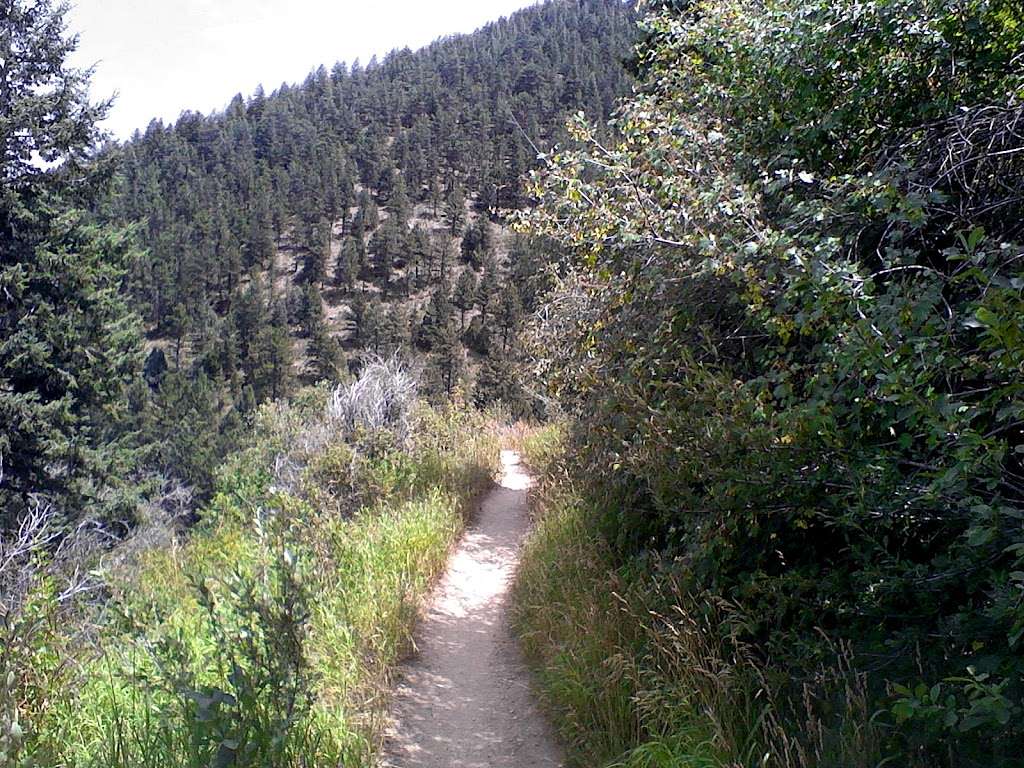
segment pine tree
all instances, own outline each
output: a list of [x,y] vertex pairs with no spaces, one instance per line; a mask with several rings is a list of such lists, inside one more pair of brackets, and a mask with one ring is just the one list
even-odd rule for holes
[[479,269],[483,264],[486,257],[491,253],[492,241],[490,226],[486,220],[479,219],[467,228],[464,234],[461,245],[461,252],[463,259],[472,265],[475,269]]
[[215,387],[203,372],[193,378],[183,371],[176,371],[166,376],[154,399],[153,418],[148,428],[147,442],[153,446],[154,460],[158,468],[183,480],[204,495],[212,489],[214,470],[222,453],[220,438],[221,409],[218,404]]
[[461,234],[466,222],[465,202],[466,202],[465,194],[462,188],[459,184],[455,183],[449,192],[446,203],[446,214],[449,224],[451,237],[455,237]]
[[388,208],[390,213],[402,228],[406,228],[411,212],[411,205],[408,196],[404,177],[400,171],[394,168],[391,172],[393,176],[392,187]]
[[371,240],[370,246],[375,258],[377,283],[380,287],[384,298],[389,296],[395,261],[405,250],[405,242],[407,231],[404,226],[394,217],[389,216]]
[[330,259],[332,235],[330,223],[326,219],[322,218],[312,223],[307,234],[304,279],[319,286],[323,285],[327,277],[328,266]]
[[449,318],[446,322],[434,328],[434,340],[428,366],[428,376],[434,383],[436,392],[450,398],[465,372],[465,353],[453,318]]
[[358,339],[362,347],[376,353],[380,351],[385,323],[385,311],[379,298],[375,296],[362,306],[358,321]]
[[264,375],[259,379],[260,389],[260,398],[269,397],[276,399],[287,395],[291,387],[293,354],[292,343],[288,328],[287,311],[283,302],[279,301],[273,306],[272,323],[267,331],[262,357],[265,362],[263,369]]
[[476,301],[477,285],[477,280],[474,272],[470,269],[464,269],[456,282],[452,298],[453,303],[460,313],[460,329],[464,329],[465,325],[465,315],[474,305]]
[[450,299],[451,288],[447,282],[443,281],[432,295],[425,315],[421,324],[418,342],[423,349],[433,349],[439,341],[439,334],[444,333],[449,325],[454,326],[454,309]]
[[248,240],[246,244],[244,266],[249,269],[255,266],[265,267],[270,264],[276,253],[271,197],[269,182],[265,174],[261,174],[257,180],[255,195],[254,209],[250,218]]
[[360,192],[358,200],[358,209],[353,220],[353,228],[357,237],[364,237],[374,232],[379,225],[379,210],[377,205],[371,197],[368,191],[364,188]]
[[406,252],[407,261],[406,266],[406,278],[407,290],[419,291],[423,286],[424,282],[424,273],[429,264],[428,260],[430,245],[429,237],[423,227],[417,223],[409,234]]
[[388,355],[407,349],[411,343],[411,332],[408,312],[401,304],[394,304],[387,309],[384,317],[384,321],[381,333],[381,353]]
[[318,330],[325,322],[325,316],[322,295],[315,283],[309,282],[303,294],[300,321],[304,335],[308,338],[312,338]]
[[341,347],[336,338],[331,335],[325,322],[315,329],[309,344],[309,366],[311,377],[314,381],[326,380],[333,382],[339,379],[343,369],[344,357]]
[[512,356],[503,352],[496,351],[484,359],[478,372],[473,391],[473,402],[479,409],[494,404],[501,404],[508,408],[513,418],[525,418],[532,415],[530,398],[522,388],[520,370]]
[[432,207],[432,214],[435,219],[438,217],[439,208],[443,198],[443,188],[438,177],[435,173],[431,178],[429,193],[429,197]]
[[496,319],[497,324],[501,331],[503,349],[507,349],[511,338],[517,330],[523,318],[523,310],[518,291],[514,284],[508,284],[500,295],[497,306]]
[[495,300],[501,289],[501,282],[500,271],[496,261],[491,255],[484,262],[483,270],[477,293],[477,303],[481,310],[481,314],[485,316],[493,310]]
[[334,270],[334,285],[343,289],[347,292],[351,292],[354,288],[360,271],[360,262],[359,249],[353,238],[346,236],[339,251]]
[[134,255],[128,235],[92,221],[77,209],[94,204],[105,177],[88,159],[99,135],[96,124],[107,108],[87,101],[88,73],[68,67],[67,58],[75,49],[75,39],[64,36],[66,6],[55,6],[48,0],[0,0],[0,288],[0,476],[0,529],[15,523],[32,492],[54,493],[69,511],[100,510],[104,489],[131,471],[135,458],[129,444],[129,388],[142,368],[140,327],[119,289]]

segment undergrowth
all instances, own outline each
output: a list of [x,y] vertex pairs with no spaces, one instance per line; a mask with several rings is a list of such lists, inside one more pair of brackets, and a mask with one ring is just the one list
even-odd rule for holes
[[[460,533],[471,499],[491,482],[499,449],[485,416],[468,410],[434,410],[405,396],[393,415],[364,424],[349,411],[334,419],[339,395],[320,388],[288,402],[264,406],[255,419],[253,442],[221,467],[216,495],[189,531],[154,539],[166,545],[138,547],[127,557],[110,556],[101,570],[106,596],[94,613],[92,635],[74,650],[59,642],[65,670],[57,688],[41,692],[47,706],[19,708],[34,719],[17,727],[24,746],[14,758],[0,757],[0,767],[27,765],[153,768],[226,766],[370,766],[381,741],[391,673],[411,643],[411,631],[421,602]],[[68,633],[53,623],[34,639],[37,654]]]
[[675,565],[652,555],[624,561],[616,556],[599,529],[595,513],[585,505],[578,483],[561,465],[562,430],[549,426],[523,437],[519,449],[541,480],[531,499],[537,526],[526,542],[514,592],[514,625],[537,676],[541,697],[568,747],[570,764],[582,768],[731,768],[735,766],[800,768],[821,767],[869,768],[884,764],[883,729],[869,709],[862,676],[854,671],[847,649],[836,648],[837,662],[797,686],[777,674],[740,640],[745,614],[739,605],[685,591]]

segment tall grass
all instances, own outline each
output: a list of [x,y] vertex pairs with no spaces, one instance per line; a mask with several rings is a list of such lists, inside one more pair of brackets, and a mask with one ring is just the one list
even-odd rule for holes
[[[436,411],[416,403],[401,386],[388,396],[387,370],[359,388],[374,395],[372,407],[361,409],[359,393],[313,391],[288,404],[267,405],[257,417],[253,443],[223,466],[214,498],[190,532],[112,559],[105,575],[110,597],[98,622],[98,641],[79,650],[73,661],[77,671],[64,690],[51,692],[54,702],[31,745],[37,764],[145,768],[196,768],[212,766],[370,766],[381,742],[390,678],[400,657],[409,650],[418,607],[459,535],[472,498],[492,481],[499,447],[486,417],[472,412]],[[324,429],[332,421],[345,424],[342,429]]]
[[616,561],[579,492],[578,479],[570,478],[560,462],[563,443],[561,429],[550,427],[522,436],[519,450],[542,479],[532,498],[536,526],[525,546],[513,594],[515,627],[536,674],[542,698],[569,748],[571,766],[622,768],[872,768],[883,763],[883,734],[872,718],[864,686],[845,649],[836,648],[836,660],[815,678],[798,684],[772,676],[770,665],[738,639],[745,617],[737,605],[687,592],[679,565],[652,556],[628,562]]

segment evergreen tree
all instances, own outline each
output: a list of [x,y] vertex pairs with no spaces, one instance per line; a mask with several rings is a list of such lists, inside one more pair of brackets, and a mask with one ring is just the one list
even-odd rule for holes
[[523,236],[518,236],[513,239],[510,257],[511,266],[509,279],[519,290],[525,312],[532,312],[537,306],[539,301],[551,287],[551,277],[543,266],[552,259],[544,252],[540,243]]
[[484,264],[482,274],[477,293],[477,302],[482,314],[486,317],[493,309],[496,298],[501,290],[501,283],[500,270],[494,257],[489,255]]
[[364,237],[373,233],[379,225],[379,210],[377,205],[371,197],[368,191],[364,188],[360,192],[358,200],[358,208],[353,221],[353,228],[357,237]]
[[305,261],[304,279],[321,287],[326,280],[331,250],[331,225],[326,219],[320,218],[310,225],[307,235]]
[[363,305],[358,324],[358,338],[361,346],[365,349],[378,353],[381,349],[382,335],[385,324],[385,311],[379,298],[375,296]]
[[166,376],[154,399],[153,417],[146,436],[147,442],[153,446],[154,460],[158,468],[181,479],[196,489],[202,495],[212,490],[214,470],[223,451],[220,436],[221,410],[213,384],[203,372],[193,379],[185,371],[175,371]]
[[507,349],[511,338],[518,329],[523,317],[523,310],[517,287],[513,284],[509,284],[501,293],[497,304],[496,321],[501,332],[503,349]]
[[279,301],[274,305],[273,318],[269,331],[264,358],[267,362],[263,391],[265,395],[275,399],[286,395],[290,388],[292,377],[292,364],[293,354],[287,319],[287,312],[283,302]]
[[142,367],[140,328],[119,289],[134,254],[127,234],[97,223],[79,209],[95,204],[106,177],[88,158],[99,136],[96,125],[108,106],[87,101],[88,73],[67,66],[77,41],[65,35],[65,6],[55,6],[48,0],[1,0],[0,11],[0,359],[0,530],[15,524],[33,492],[51,493],[70,514],[87,510],[115,513],[105,507],[106,490],[131,472],[136,460],[130,437],[129,389]]
[[338,380],[343,369],[344,357],[341,347],[336,338],[331,335],[325,324],[321,324],[315,331],[310,340],[309,351],[309,368],[312,379],[316,381],[325,380],[333,382]]
[[479,408],[485,408],[493,404],[500,404],[508,408],[513,418],[526,418],[532,415],[531,402],[521,383],[521,367],[512,356],[503,352],[493,352],[483,360],[474,385],[473,402]]
[[360,270],[361,264],[360,249],[355,239],[347,236],[343,241],[336,262],[334,274],[334,285],[341,288],[350,293],[354,289]]
[[477,285],[477,280],[474,272],[470,269],[464,269],[456,282],[452,298],[453,303],[460,313],[460,329],[464,329],[465,325],[465,313],[473,307],[476,301]]
[[440,180],[435,173],[431,178],[429,193],[429,197],[432,208],[432,214],[435,219],[438,218],[439,208],[443,198],[443,189]]
[[476,269],[480,268],[483,264],[486,256],[490,255],[492,248],[492,240],[489,222],[484,219],[479,219],[467,228],[463,236],[461,247],[462,258]]
[[276,253],[276,249],[270,186],[266,175],[262,174],[257,178],[254,207],[250,220],[248,241],[245,248],[246,254],[244,265],[247,269],[256,266],[264,267],[269,266]]
[[[528,10],[469,35],[444,40],[419,53],[403,52],[374,67],[318,69],[300,85],[233,99],[225,111],[207,116],[189,112],[170,125],[155,121],[123,146],[102,154],[123,160],[117,192],[85,206],[117,221],[147,222],[138,232],[147,249],[124,281],[157,339],[180,366],[206,373],[211,385],[232,388],[229,399],[240,403],[246,385],[259,400],[272,392],[263,371],[267,349],[284,347],[261,333],[247,339],[229,319],[252,273],[259,272],[269,290],[285,293],[291,326],[299,323],[307,335],[305,288],[292,288],[297,279],[332,284],[350,294],[361,280],[378,282],[387,301],[458,277],[451,272],[472,200],[481,211],[520,204],[519,179],[535,162],[525,131],[543,152],[562,137],[565,114],[593,108],[594,86],[600,94],[602,119],[629,83],[617,63],[630,35],[629,14],[620,0],[594,0],[578,4],[553,3]],[[426,227],[410,237],[407,224],[421,199],[445,222],[434,244]],[[383,258],[375,245],[369,262],[366,245],[388,219],[396,224],[382,242],[399,245]],[[343,245],[336,259],[330,257],[332,230],[340,224]],[[468,239],[477,242],[488,227],[485,212]],[[466,250],[466,258],[478,266],[487,247]],[[512,130],[513,112],[524,127]],[[282,266],[290,256],[294,272]],[[286,334],[289,322],[275,326]]]
[[430,262],[430,240],[426,230],[417,223],[409,235],[407,250],[406,278],[407,284],[412,290],[417,291],[424,286],[426,276],[429,272]]
[[402,228],[405,228],[411,214],[411,205],[408,196],[404,176],[396,168],[391,171],[393,177],[392,188],[389,200],[388,210],[391,215]]
[[387,355],[406,350],[411,345],[411,332],[409,316],[405,308],[400,304],[394,304],[386,310],[381,335],[381,353]]
[[449,325],[454,325],[454,309],[450,299],[451,289],[447,282],[442,281],[431,297],[427,311],[422,321],[419,336],[419,345],[425,349],[433,349],[439,341],[439,334],[445,333]]
[[466,212],[465,208],[466,200],[465,194],[462,188],[458,183],[454,183],[449,192],[446,202],[446,215],[449,223],[450,233],[452,237],[460,235],[466,223]]
[[325,323],[325,315],[322,296],[315,283],[309,282],[303,295],[300,322],[304,335],[308,338],[312,338]]
[[370,250],[374,253],[376,269],[375,268],[377,283],[381,289],[383,296],[386,300],[389,294],[394,270],[395,260],[404,252],[407,230],[395,217],[389,216],[373,237],[370,244]]
[[453,317],[444,322],[434,326],[432,350],[428,364],[428,379],[433,385],[435,392],[450,398],[465,372],[465,355]]

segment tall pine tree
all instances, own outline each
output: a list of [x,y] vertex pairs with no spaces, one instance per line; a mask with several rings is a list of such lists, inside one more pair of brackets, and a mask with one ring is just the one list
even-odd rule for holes
[[134,468],[128,390],[141,371],[142,348],[139,324],[119,290],[133,254],[129,233],[102,225],[83,212],[102,194],[107,174],[89,159],[101,135],[96,125],[109,105],[89,103],[87,92],[89,72],[71,68],[66,61],[78,42],[64,32],[66,7],[46,0],[0,0],[0,375],[0,529],[16,524],[32,493],[46,493],[72,516],[88,509],[107,514],[124,511],[109,509],[110,488]]

